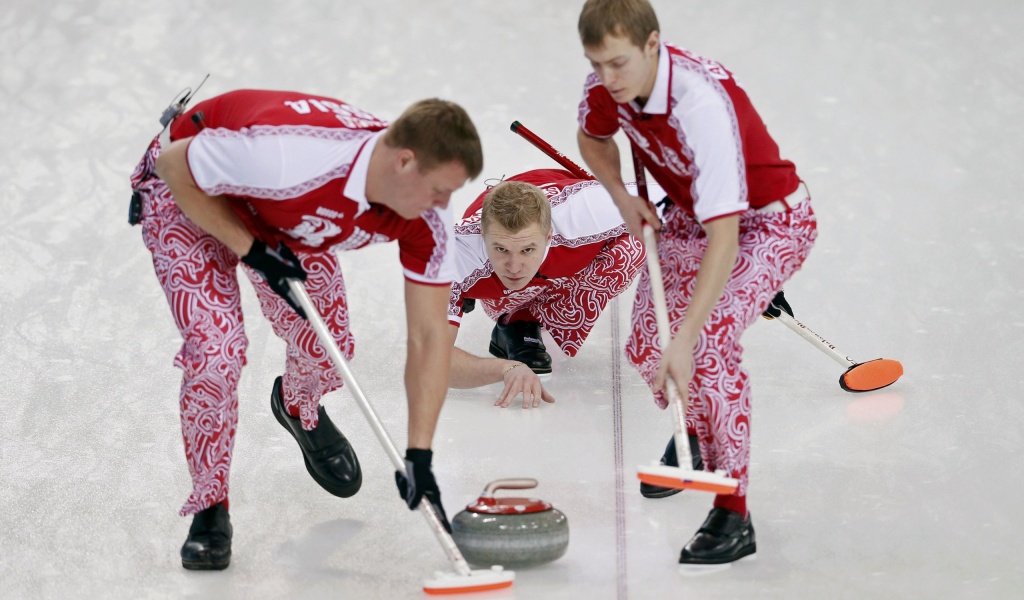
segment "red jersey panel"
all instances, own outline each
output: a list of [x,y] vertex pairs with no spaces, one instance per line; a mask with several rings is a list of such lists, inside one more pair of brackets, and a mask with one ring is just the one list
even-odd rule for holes
[[617,104],[593,73],[587,79],[579,109],[579,123],[584,132],[598,138],[609,138],[621,128],[639,152],[644,164],[675,204],[702,222],[743,211],[749,207],[760,208],[795,191],[800,181],[793,163],[780,157],[779,149],[746,94],[729,71],[716,62],[668,44],[662,44],[655,84],[651,96],[642,108],[635,102]]
[[[425,284],[448,284],[452,279],[453,218],[450,209],[428,211],[418,219],[406,220],[384,206],[370,203],[365,195],[368,160],[388,123],[366,112],[334,99],[295,92],[238,90],[201,102],[171,124],[171,140],[192,136],[186,155],[194,183],[208,195],[225,195],[232,209],[255,236],[274,246],[279,241],[297,250],[347,250],[398,239],[405,277]],[[192,117],[199,114],[204,128],[200,131]]]

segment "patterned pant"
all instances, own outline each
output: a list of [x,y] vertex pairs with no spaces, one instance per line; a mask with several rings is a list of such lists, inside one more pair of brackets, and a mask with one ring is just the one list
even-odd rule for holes
[[644,265],[645,255],[642,244],[626,233],[607,242],[591,263],[574,276],[550,280],[545,287],[529,287],[499,300],[481,300],[485,311],[493,320],[504,314],[525,311],[542,324],[566,355],[574,357],[609,301],[626,290]]
[[[194,224],[181,212],[165,184],[154,175],[154,162],[160,151],[159,141],[155,139],[131,177],[133,190],[142,196],[142,234],[184,343],[173,364],[184,371],[180,395],[180,414],[185,453],[194,488],[180,512],[182,516],[193,514],[228,498],[228,477],[238,417],[238,385],[248,343],[244,330],[237,270],[239,258],[225,246]],[[298,409],[304,429],[316,428],[319,400],[324,394],[341,387],[342,380],[311,326],[291,309],[283,299],[270,289],[259,274],[243,264],[243,269],[255,288],[264,315],[269,319],[276,334],[288,344],[283,380],[284,405]],[[346,357],[352,358],[355,343],[350,335],[344,281],[335,254],[295,252],[308,275],[305,287]]]
[[[745,498],[749,463],[751,397],[747,372],[741,366],[740,336],[763,312],[774,295],[799,268],[808,254],[816,236],[816,221],[808,199],[789,212],[762,212],[749,210],[740,216],[740,241],[737,261],[722,296],[714,308],[700,336],[694,355],[694,373],[688,387],[687,428],[697,432],[705,468],[712,470],[722,469],[740,482],[737,495]],[[684,317],[694,289],[695,278],[708,241],[700,224],[683,211],[669,207],[658,244],[672,334],[676,332]],[[632,332],[626,343],[626,356],[648,383],[652,384],[659,365],[661,353],[648,273],[645,269],[641,275],[633,307]],[[667,407],[667,398],[660,392],[655,395],[655,401],[661,409]]]

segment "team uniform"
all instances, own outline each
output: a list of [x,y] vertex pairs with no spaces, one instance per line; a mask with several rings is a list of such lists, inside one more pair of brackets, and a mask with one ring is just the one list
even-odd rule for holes
[[[380,142],[388,123],[335,99],[290,92],[239,90],[204,101],[171,123],[171,140],[193,137],[187,149],[187,162],[196,185],[209,196],[222,195],[253,235],[273,248],[281,241],[295,253],[308,276],[305,287],[347,359],[353,355],[344,282],[337,257],[329,250],[348,250],[397,239],[405,278],[424,285],[448,285],[454,278],[452,216],[450,210],[431,210],[411,221],[366,199],[367,167],[375,145]],[[238,256],[187,218],[179,209],[165,184],[156,177],[154,166],[162,145],[155,138],[132,176],[133,189],[142,197],[142,234],[184,342],[174,362],[184,373],[180,396],[182,435],[194,489],[181,510],[182,516],[193,514],[227,499],[229,470],[237,419],[237,387],[248,343],[244,332],[237,275]],[[264,314],[287,345],[282,398],[290,413],[299,415],[304,430],[316,428],[320,397],[343,384],[312,328],[253,269],[241,265],[254,286]]]
[[[730,278],[702,331],[695,352],[694,374],[689,386],[688,428],[698,434],[704,466],[709,470],[722,469],[740,482],[735,499],[719,496],[714,505],[728,508],[746,496],[749,458],[751,398],[747,374],[741,365],[740,335],[764,310],[785,281],[803,264],[816,236],[816,222],[807,193],[792,162],[780,159],[779,150],[744,91],[721,64],[668,44],[661,45],[653,93],[642,108],[635,102],[617,105],[594,73],[587,79],[579,111],[579,123],[585,134],[606,139],[622,129],[654,178],[663,186],[672,203],[665,208],[658,248],[662,264],[671,330],[676,332],[685,315],[708,240],[701,224],[726,216],[739,215],[739,253]],[[633,306],[632,331],[626,346],[627,358],[651,385],[661,358],[649,276],[643,271]],[[668,402],[660,391],[654,399],[662,409]]]
[[468,208],[460,225],[455,228],[456,279],[452,286],[448,317],[451,324],[460,326],[465,298],[479,300],[489,316],[496,319],[503,314],[518,315],[542,324],[566,355],[574,357],[608,302],[627,288],[643,265],[644,255],[642,244],[628,234],[622,218],[609,195],[597,181],[581,180],[562,170],[533,170],[507,179],[534,184],[546,193],[551,206],[552,238],[538,272],[524,288],[512,292],[501,282],[488,258],[481,230],[481,212],[487,192],[482,193]]

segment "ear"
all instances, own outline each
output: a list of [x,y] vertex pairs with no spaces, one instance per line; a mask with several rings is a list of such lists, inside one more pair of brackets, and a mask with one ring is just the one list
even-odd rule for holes
[[644,47],[645,52],[657,56],[660,51],[660,37],[659,32],[656,30],[651,32]]
[[395,160],[396,172],[406,172],[412,169],[416,168],[416,160],[414,152],[409,149],[404,148],[398,150]]

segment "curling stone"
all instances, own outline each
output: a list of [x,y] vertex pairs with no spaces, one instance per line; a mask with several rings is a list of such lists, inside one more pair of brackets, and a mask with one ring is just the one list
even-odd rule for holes
[[499,565],[517,567],[538,565],[555,560],[564,554],[570,541],[567,517],[548,502],[530,498],[509,497],[495,498],[494,493],[501,489],[532,489],[538,485],[536,479],[497,479],[488,484],[476,502],[469,505],[451,521],[454,541],[468,562],[482,566]]

